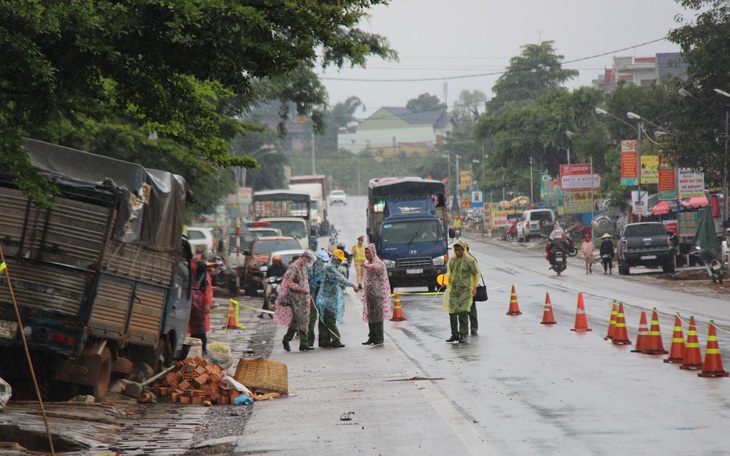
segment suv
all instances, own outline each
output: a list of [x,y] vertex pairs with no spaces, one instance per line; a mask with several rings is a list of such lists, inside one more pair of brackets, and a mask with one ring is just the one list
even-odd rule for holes
[[659,222],[630,223],[625,226],[617,247],[618,265],[619,274],[628,275],[632,266],[643,266],[649,268],[662,268],[664,272],[675,272],[674,258],[675,248],[673,241],[673,235],[667,231],[663,223]]
[[263,291],[263,281],[270,256],[273,252],[285,250],[301,250],[301,246],[297,238],[281,236],[282,237],[262,237],[255,239],[251,245],[250,249],[244,252],[245,258],[242,271],[241,286],[244,290],[246,295],[251,296],[256,296],[260,290]]
[[329,196],[330,204],[331,205],[337,204],[341,204],[346,205],[346,193],[342,190],[332,190]]
[[529,242],[530,238],[535,237],[548,236],[552,230],[555,220],[554,212],[550,209],[532,209],[530,210],[525,210],[516,226],[517,236],[517,242]]
[[194,255],[200,253],[206,258],[212,257],[216,251],[216,241],[214,238],[212,228],[198,227],[188,227],[186,234],[192,251]]

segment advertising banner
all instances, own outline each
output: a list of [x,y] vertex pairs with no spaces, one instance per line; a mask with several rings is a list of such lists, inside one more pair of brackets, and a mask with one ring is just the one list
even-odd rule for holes
[[507,219],[507,215],[513,213],[513,211],[500,210],[498,207],[498,203],[485,203],[483,211],[484,215],[484,225],[485,229],[489,229],[507,227],[509,224]]
[[639,174],[638,165],[638,153],[634,151],[621,152],[621,186],[634,186],[638,185]]
[[590,213],[592,209],[594,201],[600,201],[601,197],[600,192],[594,190],[592,193],[590,190],[583,190],[581,191],[563,191],[564,214],[577,214]]
[[471,207],[474,208],[480,208],[484,205],[483,198],[483,192],[480,190],[472,190],[471,193]]
[[675,186],[676,172],[676,168],[666,168],[668,169],[658,168],[658,199],[661,201],[671,201],[677,199],[677,194]]
[[555,199],[557,195],[556,190],[557,190],[556,179],[554,179],[546,172],[540,172],[540,198],[542,201],[551,200]]
[[472,172],[470,171],[460,171],[460,172],[459,190],[467,190],[471,188],[472,186]]
[[680,168],[678,171],[678,194],[679,198],[683,198],[700,197],[705,195],[704,190],[704,175],[702,172],[698,172],[688,168]]
[[658,157],[653,155],[641,155],[641,184],[658,184]]
[[584,190],[593,188],[596,189],[600,188],[600,176],[597,174],[591,174],[591,164],[573,164],[569,165],[560,165],[561,181],[561,188],[566,191],[569,190]]
[[649,196],[648,192],[644,191],[640,192],[636,191],[632,191],[631,194],[632,206],[632,210],[633,214],[638,215],[649,215],[648,207],[649,203]]
[[696,233],[699,221],[698,212],[679,212],[679,234],[680,238],[690,239],[694,239],[695,233]]

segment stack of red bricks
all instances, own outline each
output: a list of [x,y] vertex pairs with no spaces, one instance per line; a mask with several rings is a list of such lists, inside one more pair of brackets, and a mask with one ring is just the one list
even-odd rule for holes
[[216,365],[210,364],[200,357],[186,359],[178,363],[175,369],[171,371],[161,378],[155,386],[154,390],[158,397],[170,397],[172,401],[184,404],[189,404],[210,406],[214,404],[223,405],[231,404],[241,393],[233,387],[229,389],[221,387],[218,383],[226,374]]

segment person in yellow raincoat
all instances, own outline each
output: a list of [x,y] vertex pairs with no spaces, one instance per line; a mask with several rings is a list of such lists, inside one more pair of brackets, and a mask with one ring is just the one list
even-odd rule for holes
[[473,257],[466,253],[466,243],[459,239],[453,246],[455,256],[449,259],[447,267],[446,280],[448,284],[443,296],[442,310],[449,312],[451,331],[451,337],[445,341],[464,343],[468,332],[469,314],[479,277],[479,269]]

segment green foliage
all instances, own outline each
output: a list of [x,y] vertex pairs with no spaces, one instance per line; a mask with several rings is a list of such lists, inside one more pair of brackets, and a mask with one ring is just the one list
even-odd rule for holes
[[[257,166],[250,157],[229,155],[230,139],[258,129],[237,119],[263,100],[275,100],[285,107],[292,101],[298,114],[308,111],[320,131],[325,131],[320,118],[328,100],[312,70],[318,66],[364,65],[369,54],[395,60],[396,56],[383,37],[363,32],[355,27],[372,6],[388,4],[387,0],[241,2],[233,0],[194,0],[117,2],[65,0],[50,2],[10,0],[0,3],[0,136],[0,162],[16,175],[23,189],[38,201],[49,191],[28,166],[21,145],[22,138],[29,137],[70,145],[87,144],[84,149],[101,154],[138,154],[141,163],[182,164],[181,171],[189,181],[216,173],[208,167]],[[117,139],[86,137],[100,131],[122,135]],[[146,136],[153,129],[161,139],[154,147],[147,144]],[[271,82],[268,90],[257,91],[254,82]],[[279,113],[285,117],[290,113],[284,109]]]
[[545,41],[539,44],[529,44],[522,46],[522,54],[510,59],[510,64],[506,72],[500,77],[492,88],[495,96],[488,104],[488,108],[492,111],[500,110],[509,104],[523,105],[549,90],[558,87],[563,83],[577,76],[578,72],[574,70],[564,70],[561,63],[564,57],[556,54],[553,45],[553,41]]
[[447,107],[445,104],[441,103],[437,96],[425,93],[418,96],[417,98],[409,100],[406,104],[406,108],[415,113],[421,112],[442,111],[446,111]]

